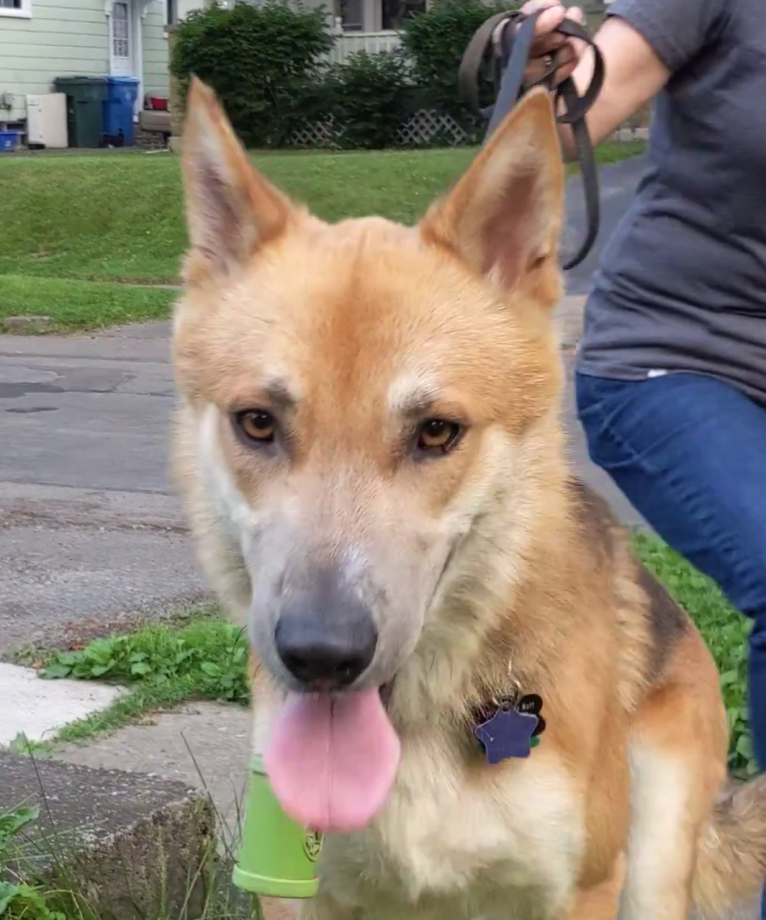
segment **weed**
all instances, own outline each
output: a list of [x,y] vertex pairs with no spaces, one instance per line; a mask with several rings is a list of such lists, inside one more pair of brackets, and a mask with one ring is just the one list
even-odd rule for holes
[[0,813],[0,916],[9,920],[69,920],[64,913],[54,909],[50,904],[50,896],[46,896],[41,889],[13,878],[13,873],[7,872],[7,864],[12,854],[12,849],[21,833],[39,817],[39,807],[21,807],[11,811]]
[[39,760],[43,759],[47,759],[51,756],[50,749],[50,743],[46,741],[31,741],[24,732],[19,732],[8,744],[7,750],[13,753],[33,757]]
[[246,701],[248,694],[246,678],[247,646],[240,629],[223,620],[203,618],[175,630],[164,624],[149,625],[130,635],[97,639],[81,650],[56,653],[52,662],[45,667],[40,675],[47,679],[64,678],[95,679],[123,684],[140,683],[165,684],[179,682],[200,698],[237,702]]
[[220,619],[200,615],[181,627],[166,623],[144,626],[132,634],[95,640],[82,650],[55,652],[44,660],[40,675],[48,679],[69,678],[104,681],[125,686],[128,690],[107,709],[65,727],[57,737],[57,741],[79,741],[105,731],[111,731],[152,711],[169,708],[191,698],[245,704],[250,700],[247,673],[248,646],[240,628]]
[[[0,814],[0,916],[5,920],[104,920],[97,908],[83,892],[91,885],[78,869],[74,875],[69,871],[69,859],[65,854],[69,842],[48,837],[35,840],[33,846],[22,838],[40,818],[40,808],[23,806]],[[203,920],[263,920],[259,899],[233,889],[230,882],[230,867],[238,842],[222,840],[224,859],[211,851],[205,865],[197,870],[206,874],[205,901],[190,914],[192,892],[198,888],[199,874],[189,878],[189,893],[177,903],[165,903],[149,916],[142,915],[143,920],[189,920],[190,916]],[[43,878],[39,869],[41,862],[50,867]],[[39,877],[39,884],[28,881]]]

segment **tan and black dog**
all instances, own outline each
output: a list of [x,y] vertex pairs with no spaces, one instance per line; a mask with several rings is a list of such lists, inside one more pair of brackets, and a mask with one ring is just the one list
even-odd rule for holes
[[685,920],[693,902],[708,912],[758,893],[766,864],[766,787],[761,780],[729,790],[726,774],[727,727],[714,663],[690,620],[632,558],[625,538],[598,499],[569,478],[560,418],[563,372],[551,313],[562,291],[556,252],[562,223],[564,173],[550,102],[542,90],[527,95],[452,189],[414,228],[373,217],[327,225],[287,199],[253,168],[210,91],[196,80],[190,93],[183,161],[190,243],[174,331],[174,358],[180,401],[174,436],[174,464],[205,570],[228,615],[247,626],[257,663],[254,685],[255,745],[263,752],[273,786],[288,813],[325,835],[319,896],[300,908],[305,920],[616,920],[654,920]]

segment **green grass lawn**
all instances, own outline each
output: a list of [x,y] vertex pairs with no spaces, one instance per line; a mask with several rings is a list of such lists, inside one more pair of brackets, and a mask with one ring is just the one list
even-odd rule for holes
[[[181,624],[151,624],[129,635],[96,640],[82,650],[53,653],[37,663],[45,677],[105,680],[128,686],[131,691],[106,711],[64,728],[58,740],[81,741],[105,731],[110,731],[151,711],[195,698],[246,704],[249,698],[246,641],[240,630],[207,611]],[[641,535],[636,538],[636,550],[649,569],[665,584],[679,603],[691,614],[709,646],[722,676],[722,687],[731,729],[730,767],[739,775],[755,770],[749,738],[745,696],[746,674],[745,650],[748,627],[744,617],[734,610],[715,586],[657,538]]]
[[[2,275],[0,279],[0,332],[22,332],[32,334],[39,332],[71,332],[97,329],[107,326],[165,318],[176,292],[159,288],[133,287],[113,283],[93,282],[53,278],[38,278],[20,275]],[[9,318],[21,316],[50,318],[51,323],[41,327],[9,325]]]
[[[161,154],[152,156],[37,156],[0,158],[0,225],[3,229],[0,250],[0,275],[142,283],[175,283],[186,240],[183,222],[179,158]],[[327,220],[375,213],[409,224],[417,219],[435,196],[444,190],[468,165],[475,150],[459,149],[357,153],[269,153],[253,155],[254,162],[275,183]],[[607,143],[598,150],[599,162],[606,163],[638,153],[643,145]]]

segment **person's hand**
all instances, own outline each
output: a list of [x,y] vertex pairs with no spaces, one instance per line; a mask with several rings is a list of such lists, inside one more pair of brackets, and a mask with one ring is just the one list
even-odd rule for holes
[[581,25],[584,21],[583,11],[577,7],[565,8],[559,0],[529,0],[521,8],[521,12],[526,15],[542,10],[536,23],[535,34],[525,75],[525,83],[529,85],[540,81],[555,63],[554,85],[558,85],[572,74],[588,46],[583,41],[566,37],[554,31],[566,17]]

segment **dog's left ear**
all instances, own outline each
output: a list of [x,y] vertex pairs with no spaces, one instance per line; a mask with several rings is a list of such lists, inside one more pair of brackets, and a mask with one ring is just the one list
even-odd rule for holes
[[291,215],[299,210],[252,166],[243,147],[235,135],[213,92],[197,78],[193,78],[189,92],[183,142],[182,164],[187,220],[191,249],[187,259],[185,273],[187,282],[199,281],[208,276],[226,274],[249,259],[259,247],[278,236],[286,229]]
[[545,90],[532,90],[497,129],[487,144],[447,196],[434,204],[421,223],[421,233],[426,241],[446,247],[475,270],[505,291],[533,285],[537,300],[555,302],[559,295],[558,242],[563,220],[564,168],[552,107]]

